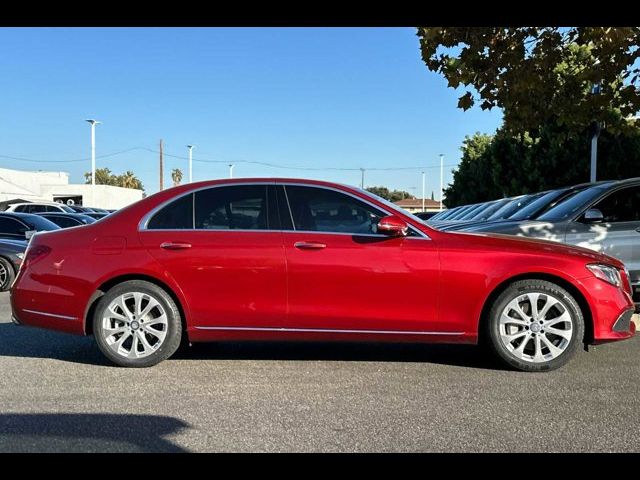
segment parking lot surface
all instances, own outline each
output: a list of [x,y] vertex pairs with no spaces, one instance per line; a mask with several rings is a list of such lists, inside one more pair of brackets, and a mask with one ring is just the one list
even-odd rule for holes
[[640,432],[640,337],[579,353],[567,367],[547,374],[529,374],[503,370],[474,347],[431,345],[237,343],[198,345],[151,369],[125,369],[108,366],[91,339],[13,325],[10,321],[9,296],[3,292],[0,297],[0,452],[27,451],[185,452],[214,451],[508,451],[527,452],[550,451],[639,451]]

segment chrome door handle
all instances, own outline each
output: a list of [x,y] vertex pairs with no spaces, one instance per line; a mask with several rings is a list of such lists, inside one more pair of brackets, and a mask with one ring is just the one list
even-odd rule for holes
[[326,244],[318,242],[299,241],[299,242],[294,243],[294,247],[300,249],[322,249],[326,247]]
[[168,250],[179,250],[192,248],[190,243],[178,242],[165,242],[160,245],[160,248]]
[[634,230],[639,233],[640,233],[640,227],[639,227]]

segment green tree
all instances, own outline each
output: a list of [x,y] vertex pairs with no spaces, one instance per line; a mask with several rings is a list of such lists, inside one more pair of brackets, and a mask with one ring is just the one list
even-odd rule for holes
[[177,168],[173,169],[171,173],[171,177],[173,182],[173,186],[176,186],[180,184],[183,178],[183,174],[181,170]]
[[[99,185],[117,185],[117,179],[110,170],[109,168],[97,168],[95,171],[95,183]],[[91,184],[91,180],[92,176],[90,171],[84,174],[86,184]]]
[[[630,126],[626,119],[640,110],[640,47],[640,27],[516,27],[512,28],[490,27],[420,27],[417,32],[423,60],[428,68],[443,75],[451,88],[466,87],[458,102],[458,107],[467,110],[478,102],[482,109],[501,108],[504,113],[504,128],[511,132],[528,132],[535,137],[539,127],[550,122],[567,127],[574,133],[581,132],[594,121],[602,122],[609,130],[616,131]],[[601,84],[600,95],[592,94],[593,84]]]
[[373,186],[371,187],[367,187],[366,190],[387,200],[393,202],[398,201],[404,199],[411,199],[416,198],[409,193],[405,191],[400,190],[396,190],[390,191],[387,187],[381,186]]
[[[554,123],[547,123],[538,129],[538,134],[535,138],[528,134],[513,135],[501,127],[493,136],[478,134],[465,138],[462,147],[462,158],[458,167],[453,173],[453,181],[444,192],[448,207],[540,191],[587,182],[589,177],[590,130],[586,129],[577,134],[572,134],[567,126]],[[637,176],[640,169],[640,128],[634,128],[627,131],[616,133],[605,131],[600,135],[598,153],[598,179],[619,179]]]
[[[116,175],[111,172],[109,168],[98,168],[95,172],[95,182],[99,185],[105,185],[118,186],[128,188],[144,190],[143,184],[135,175],[132,171],[127,171],[121,175]],[[91,184],[91,171],[84,174],[86,184]]]
[[126,171],[125,173],[117,177],[116,185],[126,188],[138,189],[143,190],[142,182],[138,179],[132,171]]

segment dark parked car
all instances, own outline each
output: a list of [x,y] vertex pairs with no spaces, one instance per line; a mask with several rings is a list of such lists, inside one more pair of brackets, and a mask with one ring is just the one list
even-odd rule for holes
[[58,230],[60,227],[40,215],[14,212],[0,212],[0,239],[25,240],[29,240],[34,233],[42,231],[47,231]]
[[427,220],[433,217],[440,212],[418,212],[416,213],[412,214],[422,220]]
[[43,213],[39,215],[56,224],[61,228],[67,228],[80,226],[93,223],[97,220],[87,214],[71,213]]
[[19,240],[0,240],[0,291],[5,291],[10,288],[16,276],[24,257],[28,242]]
[[99,220],[111,214],[107,213],[91,212],[87,212],[83,214],[90,217],[91,217],[96,220]]

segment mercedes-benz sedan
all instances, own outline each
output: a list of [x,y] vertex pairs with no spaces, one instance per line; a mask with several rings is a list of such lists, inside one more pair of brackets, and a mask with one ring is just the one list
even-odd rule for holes
[[182,341],[201,342],[232,340],[286,340],[434,342],[483,344],[508,365],[526,371],[550,370],[565,364],[582,343],[596,344],[629,338],[635,333],[629,279],[621,261],[590,250],[544,241],[502,236],[439,232],[397,207],[363,190],[319,181],[282,179],[235,179],[187,184],[162,191],[82,228],[35,234],[10,294],[14,322],[83,335],[93,334],[102,353],[118,366],[148,367],[172,356]]

